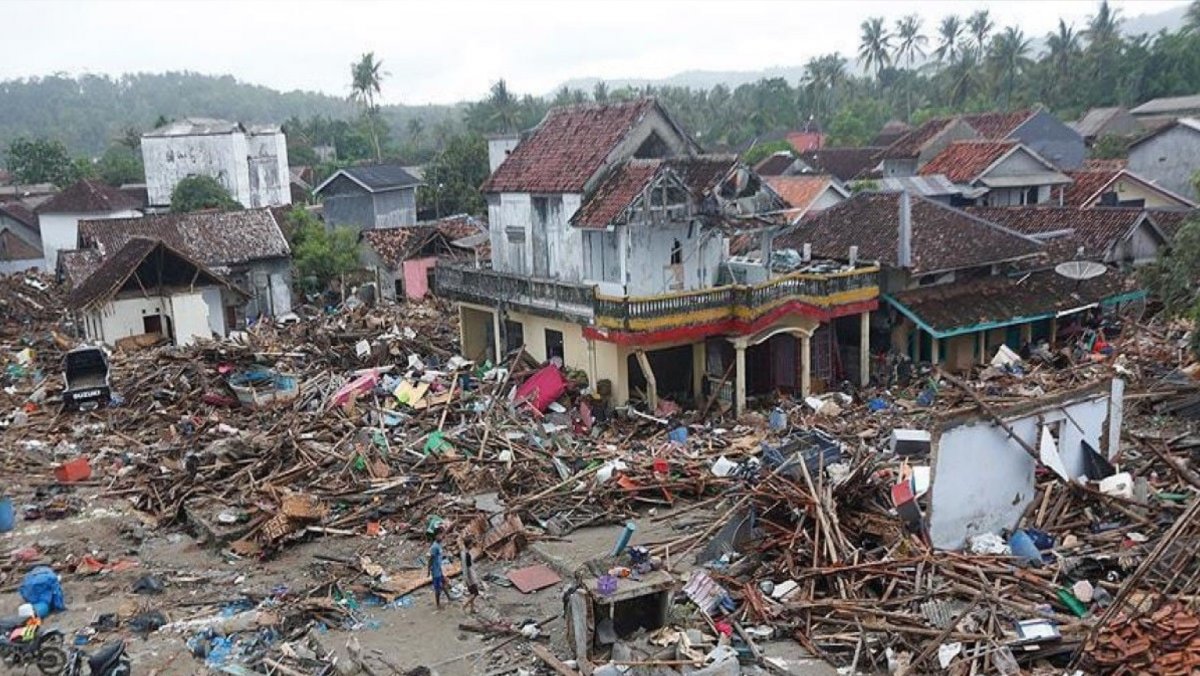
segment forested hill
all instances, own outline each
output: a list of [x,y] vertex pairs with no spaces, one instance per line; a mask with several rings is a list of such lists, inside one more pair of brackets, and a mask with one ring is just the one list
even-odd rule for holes
[[[241,82],[230,76],[210,76],[186,71],[157,74],[134,74],[117,77],[86,75],[75,78],[60,75],[0,82],[0,148],[6,148],[12,139],[21,136],[54,138],[63,142],[73,154],[97,156],[128,129],[147,130],[161,117],[211,116],[251,123],[280,123],[292,117],[307,119],[318,115],[347,120],[357,116],[356,107],[348,100],[314,92],[280,92],[266,87]],[[387,106],[381,111],[384,118],[399,128],[415,117],[425,122],[446,117],[454,111],[452,106],[429,106],[415,107]]]

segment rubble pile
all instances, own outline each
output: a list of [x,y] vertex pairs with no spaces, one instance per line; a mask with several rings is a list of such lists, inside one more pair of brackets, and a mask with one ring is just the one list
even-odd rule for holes
[[[128,501],[151,529],[188,531],[235,563],[270,559],[296,543],[322,537],[372,537],[386,531],[421,540],[439,524],[476,537],[474,557],[511,562],[537,540],[553,541],[587,527],[669,517],[685,524],[669,538],[639,543],[631,524],[612,553],[575,572],[575,589],[612,603],[644,585],[672,590],[669,618],[610,640],[583,641],[572,667],[543,650],[530,657],[560,673],[590,672],[590,664],[695,669],[724,661],[775,666],[764,646],[783,638],[850,672],[1048,673],[1076,666],[1102,673],[1193,673],[1197,660],[1198,504],[1200,367],[1186,356],[1186,326],[1142,325],[1102,353],[1078,350],[999,356],[991,365],[960,376],[929,368],[877,374],[880,387],[780,401],[769,415],[679,411],[675,405],[615,407],[586,378],[515,352],[496,364],[471,362],[458,354],[452,309],[436,302],[403,308],[352,304],[327,313],[301,308],[289,321],[263,322],[226,339],[179,347],[129,340],[112,353],[112,405],[87,412],[62,412],[60,366],[69,341],[50,287],[21,276],[0,279],[3,307],[0,469],[26,506],[25,518],[63,518],[81,510],[77,494],[92,490]],[[185,637],[192,653],[263,673],[317,673],[336,659],[311,637],[315,627],[359,627],[366,622],[358,603],[400,604],[430,582],[424,570],[388,570],[362,555],[322,560],[320,585],[237,599],[203,595],[153,628]],[[990,515],[976,514],[961,548],[935,547],[927,509],[937,495],[934,448],[966,418],[1020,444],[1033,459],[1012,529],[975,527]],[[1009,427],[1030,406],[1078,395],[1093,403],[1110,394],[1124,403],[1115,452],[1089,455],[1086,477],[1065,477],[1055,448],[1067,425],[1088,425],[1071,414],[1034,449]],[[13,575],[32,562],[62,561],[77,574],[109,573],[120,564],[60,548],[9,556],[0,568]],[[483,630],[505,641],[536,635],[537,621]],[[353,658],[363,669],[408,670],[359,648]]]

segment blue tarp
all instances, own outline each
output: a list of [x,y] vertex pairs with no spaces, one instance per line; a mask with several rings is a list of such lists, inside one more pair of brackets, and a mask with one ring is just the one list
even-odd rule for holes
[[36,608],[45,608],[50,613],[66,610],[65,601],[58,575],[50,568],[46,566],[38,566],[31,570],[25,577],[19,589],[22,599]]

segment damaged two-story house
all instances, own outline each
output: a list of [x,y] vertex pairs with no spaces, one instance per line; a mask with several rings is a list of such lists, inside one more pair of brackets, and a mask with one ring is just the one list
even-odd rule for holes
[[[753,172],[731,156],[706,156],[655,99],[557,108],[514,147],[506,138],[491,142],[494,171],[482,188],[488,199],[491,269],[441,264],[435,270],[439,293],[460,301],[462,346],[468,358],[482,358],[522,347],[536,359],[560,358],[565,365],[583,371],[602,392],[609,381],[614,404],[642,395],[653,405],[660,395],[698,403],[715,394],[742,410],[751,396],[783,390],[808,393],[817,361],[837,361],[827,353],[815,355],[813,336],[823,327],[844,319],[843,333],[858,347],[867,314],[877,306],[877,269],[874,265],[811,260],[800,256],[743,259],[734,269],[727,257],[729,233],[742,232],[754,237],[783,223],[760,216],[782,212],[787,205]],[[837,374],[848,378],[866,371],[856,360]]]

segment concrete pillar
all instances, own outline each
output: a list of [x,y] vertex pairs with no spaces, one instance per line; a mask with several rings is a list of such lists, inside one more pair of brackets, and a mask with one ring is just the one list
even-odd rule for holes
[[704,400],[703,387],[707,359],[706,352],[706,342],[702,340],[692,345],[692,363],[693,395],[698,405]]
[[1050,319],[1050,343],[1052,347],[1057,345],[1057,336],[1058,326],[1057,317]]
[[988,362],[988,357],[986,347],[986,331],[980,331],[978,334],[977,344],[978,342],[978,363],[985,364]]
[[869,384],[870,370],[870,348],[869,337],[870,329],[869,312],[864,312],[860,314],[860,352],[859,356],[860,386],[865,387]]
[[939,362],[940,354],[940,340],[934,335],[930,333],[931,347],[931,364],[936,366]]
[[1025,323],[1020,326],[1020,338],[1022,345],[1031,343],[1032,339],[1032,323]]
[[745,354],[746,344],[740,341],[734,343],[736,356],[735,367],[735,382],[734,389],[735,413],[738,415],[744,414],[746,407],[746,371]]
[[491,312],[493,321],[493,362],[497,364],[500,362],[503,354],[502,346],[500,309]]
[[808,397],[811,392],[811,364],[812,360],[811,353],[811,336],[805,334],[801,336],[801,352],[802,356],[801,379],[801,393],[802,397]]

